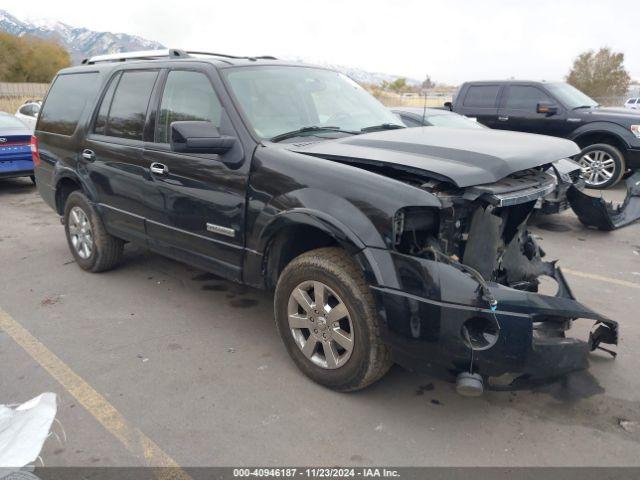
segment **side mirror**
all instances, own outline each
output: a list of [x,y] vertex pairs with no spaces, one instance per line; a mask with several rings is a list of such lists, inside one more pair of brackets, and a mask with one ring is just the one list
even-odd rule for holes
[[448,101],[444,103],[444,107],[449,110],[452,111],[453,111],[453,107],[452,102]]
[[221,136],[218,130],[211,122],[201,121],[177,121],[170,124],[170,146],[172,151],[183,153],[223,154],[229,151],[233,146],[235,141],[235,137]]
[[537,104],[537,113],[546,114],[547,116],[551,116],[557,114],[558,112],[558,106],[550,102],[541,102]]

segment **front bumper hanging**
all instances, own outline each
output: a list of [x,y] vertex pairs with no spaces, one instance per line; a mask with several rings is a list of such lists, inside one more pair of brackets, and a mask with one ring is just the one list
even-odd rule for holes
[[605,202],[602,198],[589,196],[578,189],[571,186],[567,192],[567,197],[573,210],[584,225],[595,227],[601,230],[608,231],[614,230],[630,224],[640,219],[640,170],[628,178],[625,183],[627,190],[626,196],[622,204],[615,207],[611,202]]

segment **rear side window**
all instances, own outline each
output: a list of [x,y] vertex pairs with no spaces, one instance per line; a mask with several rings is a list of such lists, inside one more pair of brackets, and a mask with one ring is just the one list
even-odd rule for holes
[[109,136],[137,140],[142,140],[145,121],[151,94],[158,75],[158,71],[125,71],[119,77],[112,80],[100,106],[94,132]]
[[80,73],[59,75],[55,80],[48,93],[38,126],[37,130],[65,135],[73,135],[86,105],[95,97],[98,83],[98,72],[92,72],[88,73]]
[[214,126],[219,127],[220,123],[222,107],[208,78],[203,73],[191,71],[177,71],[169,72],[164,89],[161,104],[156,136],[156,141],[160,143],[168,143],[170,126],[173,121],[210,121]]
[[500,87],[497,85],[478,85],[474,86],[470,86],[467,91],[463,104],[464,107],[487,108],[494,108],[496,105],[496,99],[497,99]]
[[531,112],[537,112],[537,104],[541,102],[551,102],[551,98],[541,90],[535,87],[529,86],[522,86],[516,85],[508,88],[504,105],[504,109],[517,110],[521,110]]

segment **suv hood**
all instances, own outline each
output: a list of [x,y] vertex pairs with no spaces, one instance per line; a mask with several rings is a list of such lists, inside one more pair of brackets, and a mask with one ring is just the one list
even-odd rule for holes
[[494,183],[516,172],[548,164],[560,159],[574,156],[580,151],[576,144],[568,140],[539,135],[492,130],[458,129],[435,127],[421,127],[391,130],[310,143],[293,143],[282,146],[298,153],[321,157],[346,163],[388,166],[445,178],[459,187]]

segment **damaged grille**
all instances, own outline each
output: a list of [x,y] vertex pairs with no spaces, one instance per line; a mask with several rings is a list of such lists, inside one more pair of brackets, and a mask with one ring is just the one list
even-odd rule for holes
[[536,170],[526,170],[509,176],[495,183],[488,185],[482,185],[469,188],[465,194],[465,198],[473,199],[481,197],[493,205],[501,207],[516,205],[529,202],[545,196],[553,192],[557,186],[557,181],[554,176],[542,171]]

